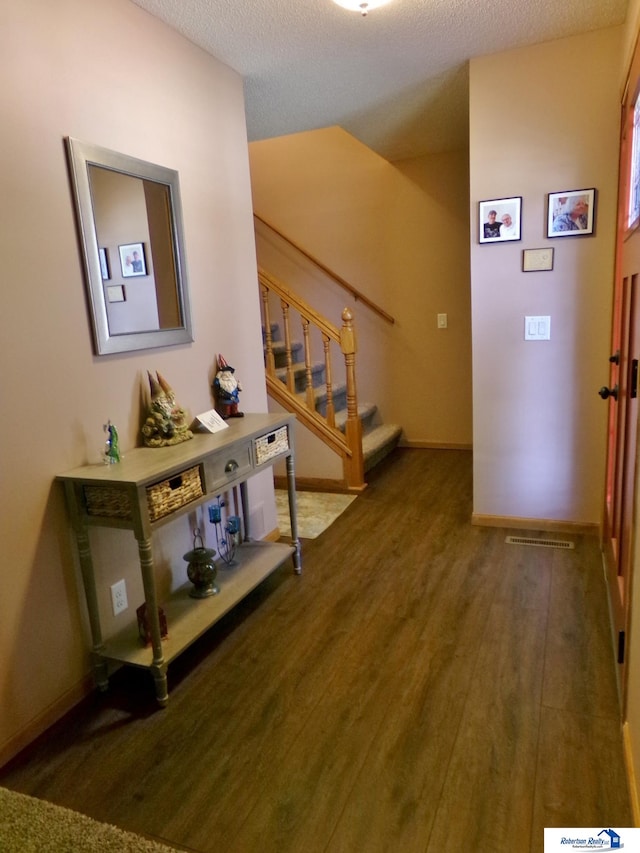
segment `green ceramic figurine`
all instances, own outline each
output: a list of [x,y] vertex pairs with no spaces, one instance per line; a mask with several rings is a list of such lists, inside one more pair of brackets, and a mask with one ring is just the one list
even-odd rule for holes
[[119,441],[117,429],[109,420],[103,427],[108,434],[108,438],[106,442],[106,447],[104,453],[104,460],[105,464],[114,464],[121,461],[121,456],[119,446]]

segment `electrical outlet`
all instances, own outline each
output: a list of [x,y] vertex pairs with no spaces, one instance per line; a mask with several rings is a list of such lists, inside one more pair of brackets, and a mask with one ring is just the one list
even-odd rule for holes
[[125,580],[124,578],[111,586],[111,594],[113,611],[114,615],[117,615],[128,608],[128,603]]

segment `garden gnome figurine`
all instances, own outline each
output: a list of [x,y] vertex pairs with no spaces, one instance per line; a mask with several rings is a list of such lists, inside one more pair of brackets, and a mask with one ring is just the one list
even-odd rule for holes
[[239,393],[242,389],[241,385],[234,375],[235,371],[226,361],[220,353],[218,356],[218,371],[214,380],[214,389],[217,395],[218,403],[222,410],[220,413],[224,419],[244,416],[243,412],[238,411],[239,397]]
[[193,433],[189,430],[185,412],[177,402],[172,388],[160,374],[156,373],[156,378],[148,371],[151,400],[149,414],[142,428],[144,444],[150,447],[159,447],[178,444],[193,437]]
[[[155,372],[159,384],[169,404],[170,408],[171,417],[177,431],[188,430],[187,416],[185,411],[178,403],[176,399],[175,393],[172,388],[159,372]],[[192,437],[190,434],[188,437]]]

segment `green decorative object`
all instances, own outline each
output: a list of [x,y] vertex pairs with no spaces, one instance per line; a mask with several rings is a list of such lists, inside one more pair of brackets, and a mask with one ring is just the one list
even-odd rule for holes
[[105,450],[103,456],[105,464],[113,464],[121,462],[121,456],[119,446],[119,439],[116,427],[109,421],[104,425],[103,429],[108,433]]

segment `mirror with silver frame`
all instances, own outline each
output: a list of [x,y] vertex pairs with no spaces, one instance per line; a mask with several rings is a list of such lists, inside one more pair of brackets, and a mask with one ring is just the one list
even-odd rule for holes
[[85,271],[96,354],[103,355],[187,343],[193,341],[178,175],[176,171],[68,137],[66,143]]

